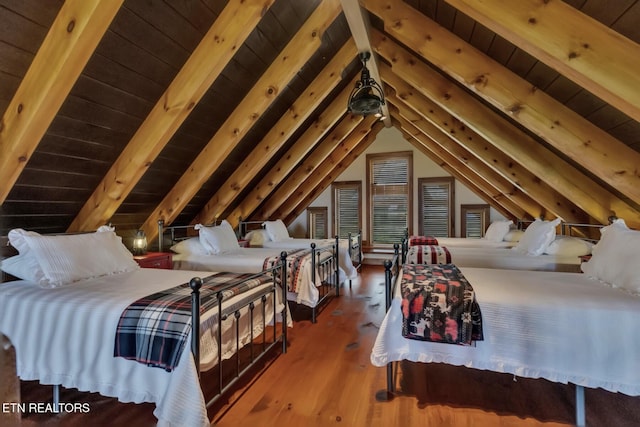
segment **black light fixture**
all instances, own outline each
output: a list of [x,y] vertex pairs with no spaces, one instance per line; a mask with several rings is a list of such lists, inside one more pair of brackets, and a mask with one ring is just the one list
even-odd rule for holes
[[359,54],[363,66],[360,80],[356,83],[355,87],[351,93],[349,98],[347,111],[356,114],[360,114],[364,116],[373,114],[379,117],[383,117],[382,107],[385,103],[382,87],[371,77],[369,71],[366,66],[366,61],[370,59],[371,55],[368,51]]

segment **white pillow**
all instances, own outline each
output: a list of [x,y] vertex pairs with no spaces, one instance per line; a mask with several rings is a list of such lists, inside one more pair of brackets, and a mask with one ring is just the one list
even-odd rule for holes
[[556,233],[556,226],[562,221],[558,218],[552,221],[544,221],[537,219],[531,224],[527,228],[519,241],[513,250],[524,254],[536,256],[541,255],[547,248],[550,243],[554,240]]
[[631,230],[627,228],[623,221],[618,221],[601,229],[601,238],[598,244],[592,248],[592,258],[587,262],[581,264],[582,271],[589,276],[599,280],[614,287],[622,288],[636,295],[640,294],[640,264],[637,259],[640,248],[640,231]]
[[7,273],[20,279],[40,284],[43,283],[48,283],[40,266],[36,259],[32,256],[28,254],[23,255],[19,254],[5,259],[0,262],[0,269]]
[[269,235],[265,229],[261,229],[259,230],[253,230],[246,234],[245,239],[248,240],[251,247],[263,247],[264,243],[270,241]]
[[194,237],[192,238],[184,239],[172,246],[171,246],[170,250],[178,254],[195,255],[206,255],[207,251],[200,241],[199,237]]
[[569,236],[557,236],[555,240],[551,242],[545,251],[546,254],[553,255],[571,257],[577,257],[590,254],[592,250],[593,244],[590,242],[580,238]]
[[[112,231],[70,235],[59,235],[45,236],[18,230],[19,237],[16,242],[18,246],[26,249],[25,254],[21,251],[20,255],[26,254],[27,257],[33,257],[39,265],[43,273],[43,279],[36,281],[40,286],[52,288],[90,278],[135,270],[139,268],[132,255],[122,243],[122,239]],[[15,240],[10,240],[13,246]]]
[[489,241],[496,242],[501,242],[509,231],[513,221],[509,220],[497,220],[492,222],[485,233],[484,238]]
[[286,225],[279,219],[275,221],[267,221],[263,223],[263,225],[269,236],[272,241],[277,242],[285,240],[290,239],[290,237]]
[[219,254],[236,251],[240,248],[234,231],[230,224],[224,219],[219,226],[207,227],[197,224],[195,228],[199,231],[199,240],[203,247],[204,247],[208,254]]
[[503,239],[503,241],[510,242],[519,242],[522,236],[524,235],[524,231],[522,230],[515,229],[511,229],[506,234]]

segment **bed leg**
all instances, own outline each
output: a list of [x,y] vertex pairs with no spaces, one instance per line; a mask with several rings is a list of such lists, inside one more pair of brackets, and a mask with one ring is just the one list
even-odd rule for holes
[[53,406],[55,411],[58,411],[59,406],[60,402],[60,386],[59,384],[55,384],[54,386],[53,384]]
[[576,427],[586,427],[585,410],[585,404],[584,387],[582,386],[576,385],[576,401],[575,405],[576,409]]

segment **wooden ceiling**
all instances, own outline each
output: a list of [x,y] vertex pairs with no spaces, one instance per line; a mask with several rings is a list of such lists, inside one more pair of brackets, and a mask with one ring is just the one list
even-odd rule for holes
[[[356,0],[66,0],[0,0],[0,163],[1,234],[18,227],[45,232],[89,230],[110,221],[120,230],[143,228],[153,237],[158,218],[177,225],[226,217],[235,224],[239,217],[295,219],[388,125],[398,128],[404,137],[507,217],[560,216],[569,221],[602,222],[613,212],[637,228],[640,222],[640,0],[410,0],[360,0],[361,11]],[[365,44],[372,48],[375,71],[384,84],[390,117],[386,122],[346,114],[347,97],[361,71],[357,53]],[[365,35],[346,19],[343,9],[361,12]]]

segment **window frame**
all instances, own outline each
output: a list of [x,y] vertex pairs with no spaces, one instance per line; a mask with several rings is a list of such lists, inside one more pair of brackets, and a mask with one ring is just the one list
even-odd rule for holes
[[424,216],[424,203],[425,203],[422,189],[424,185],[433,184],[447,184],[449,189],[448,194],[448,226],[447,224],[448,237],[455,236],[455,178],[450,176],[443,176],[441,177],[428,177],[418,178],[418,233],[421,235],[425,235],[425,225],[422,220]]
[[[334,235],[339,235],[339,217],[337,209],[338,209],[338,205],[336,197],[336,190],[351,188],[356,189],[358,195],[357,216],[358,228],[357,232],[361,232],[362,228],[362,181],[334,181],[331,185],[331,200],[333,216],[333,225]],[[348,236],[338,236],[346,238]]]

